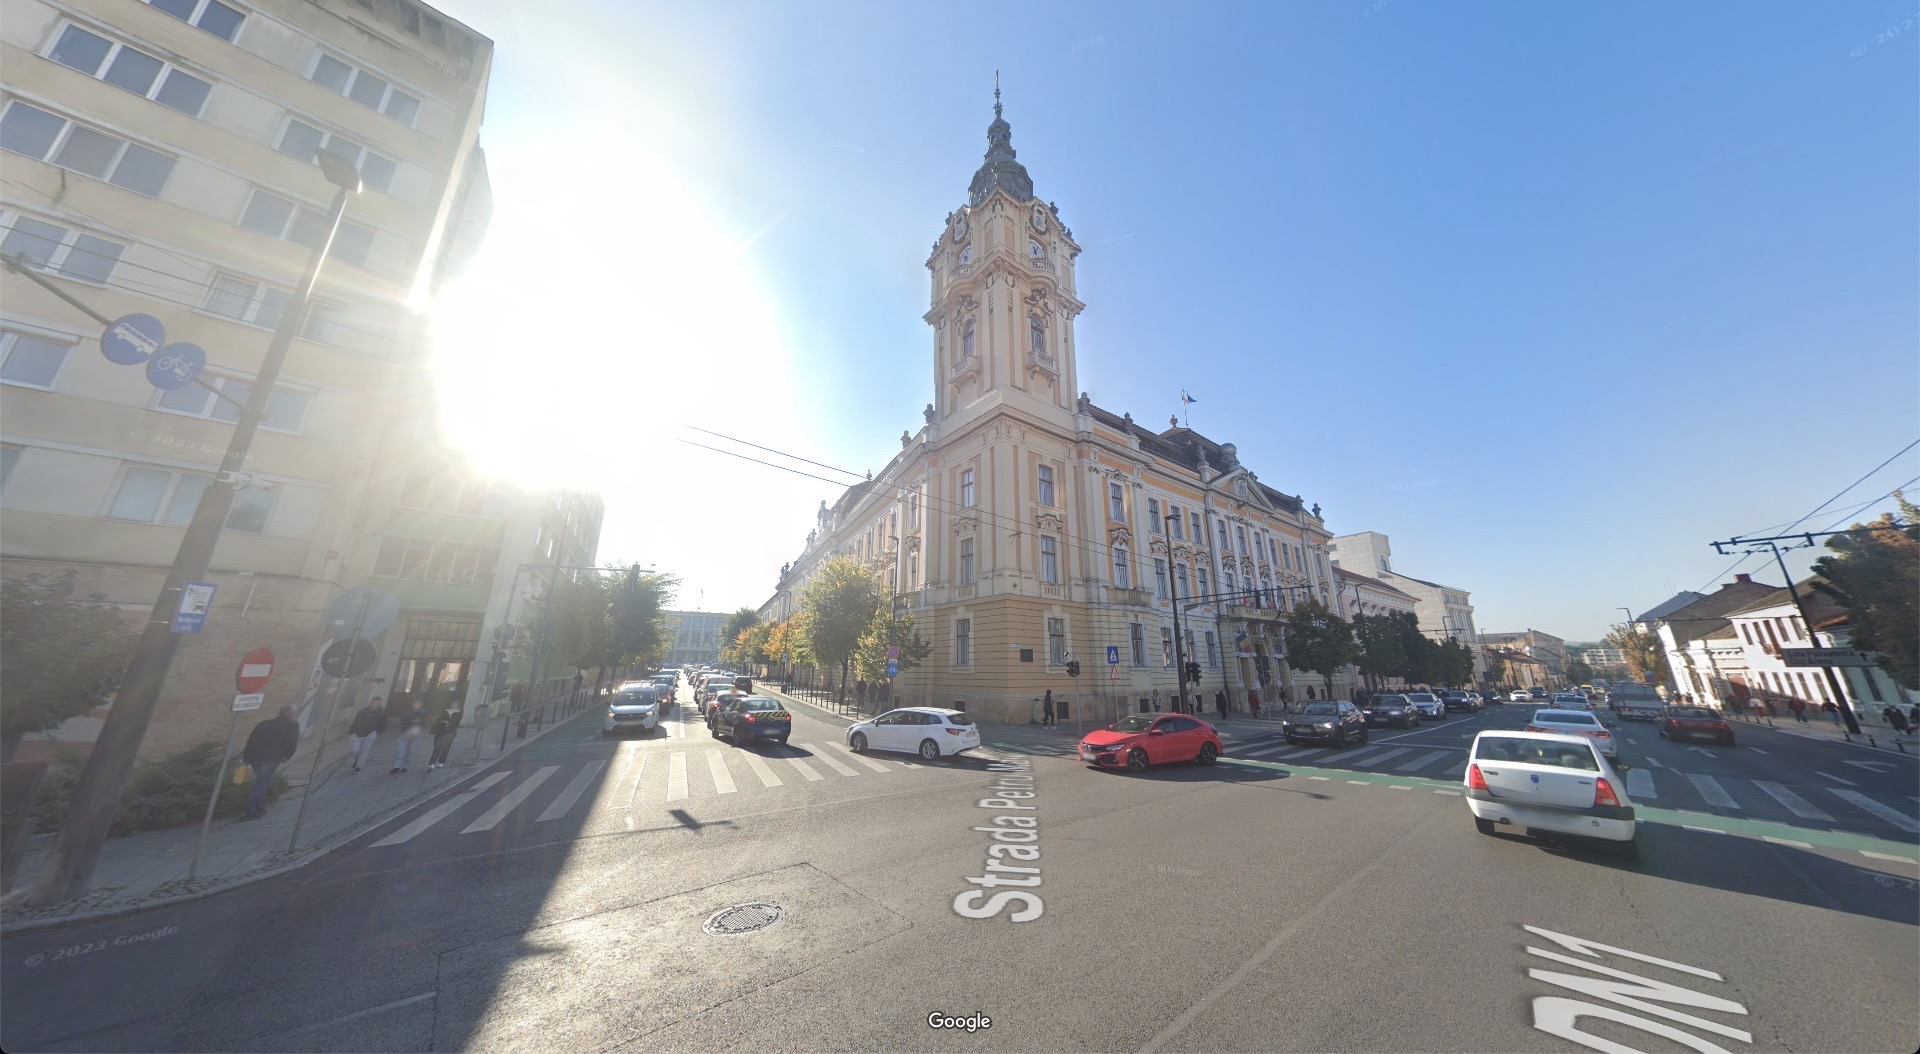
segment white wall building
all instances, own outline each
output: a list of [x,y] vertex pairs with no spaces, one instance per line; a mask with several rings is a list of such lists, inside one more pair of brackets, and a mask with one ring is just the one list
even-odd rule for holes
[[1433,640],[1459,640],[1467,644],[1473,656],[1475,681],[1483,680],[1488,668],[1473,620],[1469,591],[1404,575],[1393,570],[1390,541],[1385,534],[1369,531],[1333,537],[1326,548],[1335,567],[1375,578],[1413,597],[1420,630]]

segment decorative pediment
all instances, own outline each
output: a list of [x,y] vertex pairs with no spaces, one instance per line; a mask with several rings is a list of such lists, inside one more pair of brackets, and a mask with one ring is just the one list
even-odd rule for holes
[[956,311],[961,315],[971,314],[977,311],[979,304],[975,297],[967,293],[962,293],[955,300]]
[[919,551],[921,547],[921,538],[917,535],[909,535],[904,541],[905,550],[910,553]]
[[978,517],[976,512],[970,509],[957,513],[953,515],[952,532],[957,535],[977,533],[978,523]]
[[1150,541],[1150,551],[1153,555],[1165,557],[1169,552],[1168,544],[1163,540],[1159,538],[1155,538]]
[[1035,288],[1025,297],[1025,302],[1030,311],[1036,312],[1042,315],[1043,319],[1052,313],[1053,307],[1050,298],[1044,289]]
[[1222,565],[1224,570],[1231,572],[1236,571],[1238,566],[1235,557],[1230,554],[1222,556]]
[[1133,541],[1130,529],[1123,525],[1114,525],[1109,528],[1109,544],[1114,545],[1122,545],[1131,547]]
[[1064,530],[1064,522],[1061,516],[1055,513],[1042,511],[1036,515],[1036,526],[1043,531],[1060,532]]

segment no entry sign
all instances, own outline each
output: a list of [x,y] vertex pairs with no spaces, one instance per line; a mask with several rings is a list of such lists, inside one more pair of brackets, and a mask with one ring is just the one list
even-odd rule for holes
[[271,676],[274,658],[270,648],[261,647],[250,651],[241,661],[237,669],[235,682],[237,691],[243,694],[256,694],[263,691]]

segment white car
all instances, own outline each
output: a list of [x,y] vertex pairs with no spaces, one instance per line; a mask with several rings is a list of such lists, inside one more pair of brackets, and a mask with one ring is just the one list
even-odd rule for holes
[[1446,719],[1447,711],[1444,702],[1436,695],[1426,692],[1406,693],[1406,699],[1423,718],[1441,720]]
[[1484,731],[1475,737],[1464,779],[1466,798],[1478,831],[1491,835],[1502,825],[1601,839],[1614,844],[1622,855],[1637,859],[1635,809],[1618,772],[1591,740],[1581,736],[1522,732]]
[[1531,700],[1531,695],[1529,691],[1524,689],[1516,689],[1511,692],[1509,696],[1509,701],[1514,702],[1526,702]]
[[1576,692],[1553,693],[1549,703],[1553,709],[1577,710],[1592,710],[1591,701],[1585,696]]
[[645,682],[627,682],[618,687],[610,699],[603,727],[603,736],[611,736],[619,732],[635,730],[650,732],[657,728],[660,718],[659,693],[657,687]]
[[981,746],[979,728],[965,712],[949,709],[910,707],[893,710],[852,726],[845,730],[845,742],[854,752],[863,752],[869,749],[917,754],[924,760],[932,761]]
[[1610,758],[1617,758],[1617,744],[1612,734],[1594,713],[1584,710],[1545,709],[1534,711],[1527,726],[1527,732],[1578,735],[1591,739],[1598,750]]

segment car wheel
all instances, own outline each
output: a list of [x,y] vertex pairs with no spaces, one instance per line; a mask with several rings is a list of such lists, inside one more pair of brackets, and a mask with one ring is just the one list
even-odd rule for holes
[[857,753],[864,753],[867,748],[867,739],[863,733],[855,733],[850,740],[850,746],[853,751]]
[[1218,751],[1212,743],[1204,743],[1197,758],[1198,763],[1203,766],[1213,766],[1218,758]]
[[1292,745],[1298,745],[1299,740],[1292,736],[1285,736],[1284,738],[1287,744]]
[[789,736],[781,736],[776,738],[776,742],[780,745],[785,746],[788,741]]
[[1363,728],[1359,734],[1359,742],[1363,745],[1368,742],[1370,735],[1370,730]]
[[919,746],[918,754],[923,760],[930,761],[938,760],[940,756],[939,745],[932,739],[925,739]]
[[717,727],[709,720],[708,725],[711,738],[719,739],[719,733]]
[[1135,748],[1129,754],[1127,760],[1127,768],[1134,772],[1143,772],[1147,770],[1149,763],[1145,751],[1139,748]]
[[1344,728],[1336,733],[1332,744],[1335,749],[1344,749],[1348,744],[1348,738]]
[[1494,835],[1497,826],[1494,821],[1478,817],[1474,817],[1474,822],[1475,826],[1479,833],[1486,835]]

